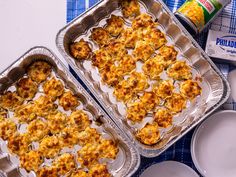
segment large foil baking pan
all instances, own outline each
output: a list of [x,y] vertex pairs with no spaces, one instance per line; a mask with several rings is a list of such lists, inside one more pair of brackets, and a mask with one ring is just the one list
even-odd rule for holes
[[203,79],[202,86],[203,92],[197,103],[189,108],[181,115],[181,119],[169,130],[165,132],[160,142],[153,146],[147,146],[140,143],[134,136],[132,128],[123,120],[125,116],[122,112],[123,105],[112,98],[112,90],[99,82],[100,77],[96,69],[88,61],[82,62],[76,62],[70,54],[69,51],[69,45],[74,41],[83,38],[90,41],[89,36],[92,27],[104,26],[106,19],[110,17],[110,14],[121,15],[119,8],[119,0],[104,0],[92,7],[92,8],[75,19],[58,32],[56,41],[57,47],[74,71],[85,84],[118,126],[127,134],[143,156],[150,157],[158,156],[159,155],[198,124],[205,119],[225,102],[229,96],[230,90],[228,83],[222,74],[193,38],[180,23],[164,3],[162,0],[140,0],[141,7],[141,11],[152,15],[157,21],[162,31],[166,34],[168,42],[178,48],[181,57],[185,60],[190,63],[195,72]]
[[[111,172],[113,176],[130,176],[136,171],[139,166],[140,160],[140,156],[136,149],[132,145],[128,137],[115,125],[111,119],[103,110],[93,99],[73,76],[72,76],[68,70],[56,56],[50,51],[46,48],[42,47],[35,47],[27,52],[14,63],[9,67],[2,73],[0,75],[0,93],[4,92],[4,91],[10,87],[18,80],[25,75],[27,67],[34,61],[41,60],[45,60],[53,66],[53,72],[55,73],[56,77],[64,81],[66,88],[72,91],[77,94],[82,104],[84,110],[94,116],[94,121],[98,121],[101,126],[101,130],[105,136],[107,136],[115,140],[118,144],[119,148],[119,152],[116,160],[109,165]],[[16,156],[11,155],[7,149],[7,142],[0,139],[0,176],[3,175],[11,177],[29,176],[30,177],[36,175],[32,172],[28,173],[23,169],[19,168],[19,161]]]

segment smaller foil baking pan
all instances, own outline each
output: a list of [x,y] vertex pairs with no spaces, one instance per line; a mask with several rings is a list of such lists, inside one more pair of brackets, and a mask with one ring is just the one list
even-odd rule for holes
[[[125,116],[126,116],[124,103],[118,102],[113,95],[113,89],[112,89],[101,82],[101,77],[95,67],[92,66],[91,61],[77,61],[71,56],[69,47],[72,42],[78,41],[82,38],[90,43],[94,51],[98,47],[92,43],[89,37],[93,28],[98,27],[104,27],[107,19],[114,15],[121,16],[120,1],[118,0],[105,0],[100,2],[65,26],[64,28],[60,30],[57,36],[56,43],[59,50],[71,67],[100,103],[104,109],[119,127],[126,133],[142,155],[148,157],[154,157],[159,155],[198,124],[207,118],[207,116],[217,109],[226,101],[229,96],[230,90],[228,83],[222,74],[210,59],[168,8],[162,0],[139,0],[141,13],[146,13],[152,16],[154,20],[158,22],[158,28],[166,35],[167,45],[173,45],[178,52],[178,57],[187,62],[193,70],[193,75],[198,76],[202,79],[202,94],[193,105],[190,106],[178,116],[172,127],[164,131],[160,140],[157,144],[150,146],[142,144],[136,138],[134,134],[135,130],[127,122]],[[132,25],[126,19],[125,24]]]
[[[140,162],[140,156],[138,152],[134,147],[127,136],[117,127],[111,119],[81,85],[70,73],[66,67],[62,63],[51,51],[44,47],[36,47],[31,49],[27,52],[14,63],[3,72],[0,76],[0,93],[10,89],[19,79],[25,76],[26,72],[26,68],[31,64],[36,61],[46,61],[51,65],[53,69],[52,74],[57,78],[61,80],[64,84],[66,89],[71,91],[76,94],[81,104],[80,106],[89,116],[94,124],[96,129],[105,138],[111,139],[117,143],[119,150],[116,159],[108,162],[108,169],[110,173],[114,176],[130,176],[138,169]],[[0,176],[5,176],[14,177],[27,176],[32,177],[37,175],[32,171],[28,173],[25,169],[19,167],[19,158],[15,155],[11,155],[7,147],[7,141],[0,140]],[[17,130],[21,133],[22,130],[20,125],[17,125]],[[10,116],[8,113],[8,117]],[[40,87],[39,90],[40,93]]]

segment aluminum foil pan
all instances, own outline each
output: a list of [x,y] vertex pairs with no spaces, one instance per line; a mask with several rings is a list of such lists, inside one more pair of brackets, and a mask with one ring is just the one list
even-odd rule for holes
[[[112,139],[117,143],[119,148],[119,152],[116,159],[108,162],[108,169],[113,176],[130,176],[136,171],[139,166],[140,160],[140,156],[137,150],[132,145],[129,139],[114,123],[101,108],[85,90],[75,78],[71,75],[67,69],[53,53],[46,48],[42,47],[35,47],[27,52],[8,68],[0,75],[0,94],[7,90],[11,89],[14,84],[21,78],[25,75],[26,69],[31,63],[35,61],[42,60],[46,61],[53,66],[52,75],[63,81],[67,90],[70,90],[77,95],[81,104],[80,107],[89,115],[92,122],[92,127],[97,129],[97,131],[101,133],[102,137]],[[10,154],[7,148],[7,141],[0,140],[0,175],[12,177],[25,176],[31,177],[36,176],[34,172],[27,173],[26,170],[19,167],[19,161],[18,157]],[[62,151],[73,153],[75,149],[69,150],[65,149]],[[19,132],[24,131],[21,126],[17,126]],[[44,162],[45,163],[51,163],[49,162]],[[40,93],[40,87],[39,90]]]
[[[113,94],[113,90],[102,83],[101,78],[96,68],[91,66],[91,61],[87,61],[79,62],[73,59],[69,52],[69,45],[73,42],[81,39],[90,40],[91,29],[95,27],[104,27],[106,21],[112,14],[117,15],[121,15],[119,0],[104,0],[99,3],[64,27],[58,34],[56,42],[59,50],[75,72],[82,80],[96,98],[101,104],[105,110],[119,127],[127,134],[143,156],[150,157],[158,156],[159,155],[204,119],[215,110],[221,106],[228,98],[230,91],[229,85],[223,75],[186,30],[179,22],[162,1],[148,0],[140,0],[141,12],[150,14],[159,24],[158,28],[165,34],[168,42],[167,45],[169,44],[174,45],[175,49],[179,52],[177,58],[186,61],[192,68],[192,72],[194,76],[198,76],[202,78],[202,83],[201,85],[203,92],[194,104],[188,104],[188,108],[180,114],[174,120],[173,125],[170,129],[161,130],[161,139],[156,145],[150,146],[142,144],[135,138],[134,133],[135,128],[125,121],[125,107],[123,103],[117,102]],[[97,46],[91,43],[93,50],[97,50]],[[126,20],[126,25],[130,26],[130,22]]]

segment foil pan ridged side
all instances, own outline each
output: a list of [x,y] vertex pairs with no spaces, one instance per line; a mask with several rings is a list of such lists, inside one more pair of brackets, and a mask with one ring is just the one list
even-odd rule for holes
[[124,120],[124,116],[119,113],[119,108],[118,104],[114,104],[109,98],[109,95],[104,91],[102,83],[97,81],[96,76],[93,76],[94,72],[92,68],[75,61],[69,52],[69,44],[82,36],[88,39],[88,33],[91,28],[103,25],[105,24],[101,22],[112,14],[117,14],[117,9],[119,9],[119,0],[104,0],[99,3],[89,10],[74,20],[66,26],[58,33],[56,42],[59,50],[76,73],[82,80],[94,95],[114,121],[121,129],[127,133],[131,140],[139,150],[142,155],[148,157],[153,157],[159,155],[179,139],[185,134],[202,121],[210,114],[222,105],[228,98],[230,91],[229,85],[224,77],[214,64],[197,43],[179,22],[162,1],[149,0],[145,0],[140,1],[146,12],[156,18],[163,30],[171,41],[179,50],[183,57],[187,59],[191,64],[192,66],[203,79],[203,93],[197,105],[184,114],[184,121],[170,129],[158,144],[153,146],[147,146],[142,144],[137,140],[136,140],[132,131]]
[[[120,130],[101,108],[93,99],[74,77],[70,74],[68,70],[61,62],[51,51],[46,48],[42,47],[35,47],[27,52],[8,68],[0,75],[0,93],[4,92],[7,89],[11,86],[18,80],[26,73],[26,68],[34,61],[40,60],[44,60],[51,64],[58,78],[62,79],[64,81],[66,88],[72,91],[77,94],[83,104],[83,108],[92,114],[95,120],[101,122],[101,126],[104,134],[108,134],[113,139],[117,142],[120,150],[120,154],[111,166],[112,169],[110,169],[111,173],[115,176],[130,176],[136,171],[139,166],[140,162],[140,157],[138,151],[134,148],[130,142],[129,138]],[[34,176],[34,173],[23,173],[26,172],[19,167],[19,163],[14,156],[8,153],[6,142],[0,140],[0,175],[12,177],[25,176]]]

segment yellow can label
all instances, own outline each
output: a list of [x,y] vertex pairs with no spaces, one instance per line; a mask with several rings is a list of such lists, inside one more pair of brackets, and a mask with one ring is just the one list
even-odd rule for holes
[[187,0],[178,10],[178,12],[182,14],[190,20],[195,25],[198,30],[199,31],[200,31],[204,28],[207,23],[213,19],[217,12],[221,10],[223,6],[221,3],[216,0]]

